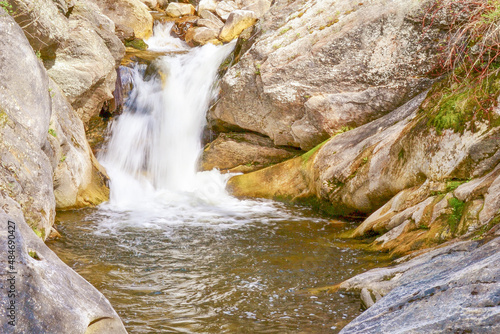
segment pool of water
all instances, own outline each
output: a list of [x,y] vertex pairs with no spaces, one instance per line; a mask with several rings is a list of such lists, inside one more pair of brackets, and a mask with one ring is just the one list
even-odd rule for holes
[[197,218],[197,223],[146,218],[144,222],[134,212],[90,209],[58,213],[55,227],[63,234],[61,238],[48,242],[49,247],[65,262],[90,282],[110,300],[130,333],[336,333],[351,320],[361,313],[359,297],[322,288],[335,285],[350,277],[371,268],[388,264],[383,258],[364,251],[358,241],[340,239],[337,234],[355,226],[351,223],[329,220],[305,208],[291,208],[279,203],[262,202],[275,210],[265,216],[251,220],[232,218],[231,224],[224,224],[224,218],[212,223]]

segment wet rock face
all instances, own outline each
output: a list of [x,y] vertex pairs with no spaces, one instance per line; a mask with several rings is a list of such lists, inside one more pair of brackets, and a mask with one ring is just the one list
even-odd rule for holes
[[[105,297],[89,283],[61,261],[25,223],[21,209],[11,198],[0,195],[0,206],[4,209],[0,209],[0,237],[2,241],[0,248],[3,254],[7,255],[9,250],[7,240],[14,240],[12,251],[15,257],[14,261],[9,263],[5,255],[2,259],[0,265],[0,274],[3,278],[0,283],[2,291],[14,291],[11,299],[7,293],[2,293],[0,297],[0,304],[4,312],[15,302],[15,317],[7,317],[4,313],[0,320],[0,332],[5,333],[78,333],[122,334],[126,332],[121,320]],[[14,321],[15,327],[8,322]],[[16,274],[7,274],[14,270]],[[9,211],[7,215],[4,210]]]
[[364,303],[373,305],[343,329],[341,334],[358,333],[391,333],[395,332],[432,333],[456,332],[463,333],[498,333],[500,329],[500,303],[499,299],[500,287],[499,279],[500,275],[500,239],[497,232],[496,237],[485,239],[490,241],[476,242],[472,241],[462,242],[434,250],[395,267],[375,269],[354,277],[341,284],[341,289],[359,293],[368,301]]
[[259,25],[261,33],[253,45],[227,73],[221,83],[221,99],[209,116],[216,122],[260,133],[271,138],[276,145],[289,145],[308,150],[344,127],[355,127],[373,120],[393,110],[429,86],[430,82],[425,75],[431,69],[436,50],[435,39],[439,39],[441,32],[433,28],[422,33],[419,15],[421,3],[409,0],[392,1],[390,6],[384,1],[373,1],[369,3],[356,3],[346,0],[313,2],[293,1],[276,1],[268,13],[261,18]]

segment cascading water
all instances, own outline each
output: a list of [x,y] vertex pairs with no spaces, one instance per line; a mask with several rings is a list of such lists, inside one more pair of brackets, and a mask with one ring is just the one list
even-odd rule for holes
[[313,333],[336,332],[359,312],[359,301],[353,297],[308,290],[317,287],[333,285],[377,263],[373,257],[362,259],[362,251],[345,248],[346,241],[336,239],[335,234],[350,227],[342,223],[337,225],[304,208],[291,208],[269,201],[238,200],[225,193],[226,176],[217,171],[197,172],[196,167],[201,150],[200,138],[205,120],[205,113],[216,92],[213,88],[218,66],[231,51],[232,45],[218,47],[211,45],[191,49],[180,40],[170,37],[167,26],[156,26],[154,36],[147,42],[152,50],[170,52],[155,62],[160,74],[152,73],[141,64],[129,69],[128,76],[134,87],[128,97],[126,110],[113,124],[107,148],[99,159],[106,168],[110,177],[111,199],[96,210],[58,213],[58,228],[65,237],[50,244],[62,259],[102,291],[110,300],[131,333]]
[[100,158],[101,163],[105,166],[111,179],[110,186],[111,191],[110,202],[103,207],[115,210],[158,212],[158,218],[179,220],[183,222],[207,222],[207,218],[216,223],[220,217],[246,215],[253,210],[258,217],[274,210],[268,202],[255,207],[254,202],[237,200],[226,193],[225,186],[228,175],[222,175],[217,171],[197,172],[197,164],[201,151],[201,135],[206,122],[205,115],[210,103],[218,95],[214,83],[217,76],[218,67],[234,48],[234,42],[223,46],[206,45],[202,47],[192,49],[179,39],[172,37],[167,33],[171,27],[172,23],[156,26],[154,36],[147,42],[151,50],[172,53],[156,60],[155,64],[159,71],[158,75],[146,73],[146,65],[137,65],[128,71],[128,76],[133,86],[126,104],[125,112],[114,122],[111,130],[112,134],[105,152]]

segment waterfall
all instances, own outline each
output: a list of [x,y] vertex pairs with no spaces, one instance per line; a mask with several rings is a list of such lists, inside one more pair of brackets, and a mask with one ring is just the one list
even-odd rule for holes
[[[239,201],[226,193],[225,185],[229,176],[220,174],[217,170],[206,172],[197,172],[198,160],[202,151],[201,137],[206,121],[205,115],[210,104],[217,95],[216,83],[218,67],[234,48],[234,44],[219,46],[209,44],[192,49],[180,40],[168,35],[172,23],[155,27],[154,36],[146,41],[152,50],[170,53],[156,60],[154,64],[159,73],[153,73],[143,64],[137,64],[122,75],[126,80],[130,80],[133,86],[125,105],[124,112],[112,124],[110,137],[106,149],[98,158],[110,176],[110,201],[104,207],[120,211],[147,212],[163,219],[167,217],[181,221],[213,221],[220,218],[227,220],[228,215],[244,216],[253,211],[258,216],[274,210],[271,204],[256,205],[254,201]],[[141,220],[154,219],[141,216]]]

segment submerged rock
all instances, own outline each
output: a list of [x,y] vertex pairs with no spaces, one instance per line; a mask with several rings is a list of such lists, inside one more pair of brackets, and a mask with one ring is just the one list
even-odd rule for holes
[[342,330],[340,334],[359,333],[443,333],[447,332],[460,333],[500,333],[500,239],[496,231],[497,237],[490,237],[482,242],[474,241],[460,242],[436,249],[394,267],[375,269],[351,278],[340,285],[342,290],[360,293],[365,296],[369,308]]

